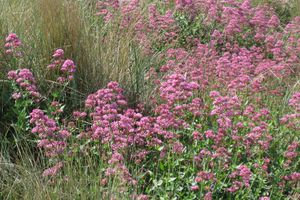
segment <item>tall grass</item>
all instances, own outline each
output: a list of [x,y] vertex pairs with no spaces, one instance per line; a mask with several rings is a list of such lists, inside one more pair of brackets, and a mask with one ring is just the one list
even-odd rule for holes
[[52,53],[56,48],[64,48],[66,57],[74,60],[77,66],[77,70],[74,84],[71,86],[72,92],[69,103],[71,108],[80,106],[80,100],[84,99],[89,93],[93,92],[102,87],[112,80],[120,82],[123,86],[131,103],[133,104],[143,97],[146,90],[144,86],[144,76],[145,72],[153,62],[153,58],[142,54],[138,45],[134,42],[135,38],[132,29],[120,30],[117,24],[105,25],[101,17],[95,15],[96,11],[96,4],[97,0],[24,0],[14,0],[10,1],[4,0],[0,0],[0,44],[3,48],[4,40],[8,33],[15,32],[20,38],[23,44],[22,50],[25,55],[17,62],[13,61],[9,61],[2,51],[0,53],[0,66],[1,116],[0,129],[3,136],[9,134],[13,131],[9,123],[13,122],[15,117],[9,111],[11,107],[9,99],[9,89],[7,86],[6,75],[9,70],[24,67],[32,69],[41,88],[45,94],[52,87],[57,87],[57,84],[49,81],[50,77],[46,66],[50,63]]
[[[144,89],[144,74],[153,62],[153,58],[142,54],[138,45],[134,42],[135,38],[131,29],[122,30],[115,24],[105,25],[99,16],[95,16],[97,0],[10,0],[0,0],[0,45],[4,46],[4,38],[11,32],[15,32],[22,39],[24,56],[17,62],[11,62],[6,59],[3,52],[0,53],[1,105],[1,122],[0,129],[1,133],[0,158],[0,198],[7,199],[108,199],[130,199],[125,190],[121,192],[116,179],[111,181],[110,191],[101,191],[99,170],[105,168],[99,164],[95,166],[94,159],[88,158],[84,161],[74,161],[74,165],[65,167],[66,182],[55,184],[39,178],[44,167],[43,157],[32,151],[30,145],[22,146],[17,142],[19,135],[25,135],[31,133],[19,133],[25,130],[16,130],[10,123],[14,122],[16,113],[12,112],[9,97],[10,92],[6,80],[6,75],[9,70],[21,67],[29,68],[33,70],[41,88],[46,92],[49,87],[57,87],[47,80],[50,78],[46,67],[50,62],[53,51],[57,48],[63,48],[67,57],[72,58],[78,66],[74,85],[72,85],[76,101],[70,101],[76,105],[89,93],[93,92],[113,80],[120,82],[126,90],[128,98],[134,104],[139,98],[143,98]],[[85,171],[74,171],[77,165],[86,164]]]
[[[37,163],[33,155],[28,153],[21,156],[27,159],[23,159],[13,162],[10,161],[0,156],[0,199],[13,199],[36,200],[45,199],[45,200],[56,199],[131,199],[127,187],[121,186],[118,179],[111,180],[108,189],[104,189],[101,184],[101,177],[99,174],[104,167],[103,164],[95,162],[95,158],[88,156],[84,156],[70,164],[64,167],[64,176],[61,181],[52,180],[41,178],[42,171],[40,167],[45,166],[44,163]],[[76,169],[84,169],[85,170],[73,170]]]
[[[78,69],[75,88],[80,91],[85,93],[89,93],[105,85],[110,80],[118,81],[126,86],[124,88],[135,88],[136,95],[142,91],[141,85],[144,69],[150,66],[150,60],[140,53],[139,46],[135,45],[132,30],[124,30],[120,31],[118,26],[108,26],[104,24],[100,17],[95,16],[96,11],[95,4],[98,1],[86,1],[78,0],[74,1],[66,0],[35,0],[11,1],[1,0],[0,28],[0,34],[3,39],[10,32],[16,32],[26,46],[24,48],[25,53],[24,62],[21,63],[22,66],[32,68],[36,73],[37,78],[43,81],[46,77],[46,67],[50,60],[51,56],[51,52],[57,48],[63,48],[67,56],[71,58],[76,62]],[[132,71],[139,73],[132,76]]]

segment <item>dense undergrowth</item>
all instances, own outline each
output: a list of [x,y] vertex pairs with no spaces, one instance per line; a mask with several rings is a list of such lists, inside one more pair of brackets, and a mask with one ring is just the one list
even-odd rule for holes
[[299,158],[300,108],[300,32],[299,1],[293,1],[177,0],[158,1],[126,0],[78,1],[58,0],[22,0],[2,1],[0,17],[1,44],[0,65],[1,69],[0,164],[0,197],[4,199],[203,199],[300,199],[300,162]]

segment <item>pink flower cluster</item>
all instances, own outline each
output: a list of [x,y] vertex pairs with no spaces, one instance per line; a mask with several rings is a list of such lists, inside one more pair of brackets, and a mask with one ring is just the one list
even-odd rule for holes
[[63,166],[63,163],[61,162],[56,163],[53,167],[52,167],[45,170],[42,175],[45,176],[55,176]]
[[[204,22],[210,25],[216,22],[224,26],[222,28],[226,37],[231,37],[244,31],[246,27],[251,29],[251,34],[253,34],[255,39],[262,39],[264,35],[270,28],[275,29],[280,23],[278,17],[273,13],[275,12],[263,6],[259,7],[252,7],[252,3],[251,0],[237,1],[230,1],[210,0],[206,1],[202,0],[176,0],[176,8],[180,11],[184,11],[191,16],[192,20],[197,13],[204,13]],[[247,35],[243,35],[243,37],[247,37],[250,33]]]
[[248,167],[244,165],[242,165],[238,167],[237,170],[230,174],[229,178],[234,179],[235,179],[239,177],[241,178],[241,180],[237,180],[233,181],[233,183],[231,187],[227,189],[230,192],[235,192],[237,191],[244,186],[246,187],[250,187],[250,180],[252,173]]
[[239,116],[241,113],[240,109],[241,105],[239,98],[236,96],[231,97],[229,96],[222,97],[217,91],[213,91],[211,92],[210,93],[210,97],[214,99],[213,103],[214,109],[211,111],[211,115],[215,115],[218,117],[217,121],[219,125],[219,127],[224,129],[224,130],[228,129],[232,127],[232,120],[231,118],[235,116]]
[[52,56],[53,58],[53,60],[51,64],[47,66],[49,69],[54,70],[59,70],[60,75],[57,79],[58,82],[63,83],[70,81],[74,79],[74,74],[76,70],[76,67],[73,61],[69,59],[65,60],[64,57],[64,51],[61,49],[57,49]]
[[289,105],[293,108],[294,112],[295,113],[284,115],[281,119],[281,123],[285,124],[289,127],[296,130],[300,130],[300,124],[299,126],[300,118],[300,92],[295,92],[297,93],[294,93],[289,101]]
[[293,141],[295,142],[293,142],[287,147],[287,151],[284,154],[284,158],[285,156],[286,160],[284,164],[284,167],[288,167],[294,160],[296,160],[299,154],[298,150],[297,150],[300,146],[299,142]]
[[57,126],[56,122],[45,114],[42,110],[38,109],[34,109],[30,114],[30,123],[35,125],[32,129],[32,133],[37,134],[39,134],[38,135],[40,139],[38,143],[38,147],[43,148],[45,151],[46,156],[51,157],[56,157],[63,153],[66,148],[67,144],[66,139],[70,137],[71,135],[68,130],[62,129],[62,130]]
[[140,5],[140,0],[133,0],[127,1],[129,0],[123,0],[121,3],[121,13],[122,17],[121,26],[122,28],[131,27],[129,26],[135,22],[137,22],[140,18],[140,14],[138,10],[138,9]]
[[188,99],[193,96],[193,91],[196,91],[199,87],[199,85],[195,82],[188,82],[188,81],[183,75],[178,73],[174,73],[165,77],[165,81],[161,83],[160,90],[160,94],[161,98],[171,105],[179,101],[182,101]]
[[[31,131],[32,133],[37,134],[39,138],[37,146],[43,149],[47,157],[59,159],[60,156],[65,153],[68,144],[67,140],[72,134],[66,129],[60,129],[57,124],[55,120],[46,115],[42,110],[38,109],[34,109],[30,114],[30,123],[34,125]],[[52,176],[56,175],[63,166],[62,162],[58,161],[54,166],[47,169],[43,172],[43,176]]]
[[58,49],[56,50],[55,51],[53,55],[52,54],[53,59],[52,63],[47,66],[47,68],[53,70],[60,66],[60,64],[61,66],[64,60],[64,50],[62,49]]
[[119,0],[103,0],[105,1],[101,1],[97,2],[97,9],[100,11],[95,14],[98,15],[104,16],[105,21],[108,22],[113,18],[113,12],[119,8]]
[[171,40],[175,38],[177,36],[175,23],[175,19],[173,18],[172,11],[170,10],[167,11],[165,15],[160,15],[158,10],[157,9],[155,4],[151,4],[148,9],[149,15],[149,29],[156,31],[157,31],[158,34],[161,31],[167,31],[165,34],[167,40]]
[[88,115],[87,114],[86,112],[75,111],[74,110],[73,115],[75,119],[84,118]]
[[198,171],[197,177],[195,179],[196,182],[200,182],[205,181],[213,180],[215,179],[215,175],[214,174],[210,172],[200,171],[199,173]]
[[264,196],[265,197],[260,197],[259,200],[270,200],[270,197]]
[[116,20],[120,19],[120,25],[122,29],[133,27],[135,31],[136,38],[140,45],[144,46],[144,50],[147,54],[152,51],[152,46],[153,40],[155,37],[155,41],[159,41],[165,43],[170,43],[176,38],[177,34],[177,28],[173,14],[171,10],[167,10],[165,14],[161,14],[157,9],[155,4],[148,5],[148,16],[145,16],[142,5],[139,0],[127,0],[123,1],[115,0],[113,1],[99,1],[97,4],[97,9],[100,11],[95,14],[104,17],[105,22],[108,23],[112,21],[113,19]]
[[37,91],[36,82],[36,81],[32,73],[29,69],[24,68],[22,69],[9,71],[8,74],[8,79],[13,81],[16,85],[17,87],[15,91],[12,95],[12,96],[14,99],[18,99],[22,97],[26,97],[27,96],[31,98],[36,102],[40,100],[41,96],[39,92]]
[[17,35],[14,33],[10,33],[6,38],[5,49],[6,49],[5,53],[8,54],[14,54],[18,56],[22,55],[21,54],[17,49],[22,45],[22,43],[19,39]]
[[298,172],[294,172],[290,174],[291,175],[284,176],[284,180],[289,181],[296,182],[300,180],[300,173]]
[[[132,158],[136,160],[135,162],[140,162],[144,159],[148,152],[143,150],[146,146],[153,146],[158,144],[161,142],[155,136],[155,132],[150,130],[153,129],[153,120],[149,117],[143,117],[143,115],[135,110],[131,109],[126,109],[127,103],[122,93],[123,91],[116,82],[110,82],[105,89],[100,89],[95,93],[88,96],[85,102],[86,109],[90,111],[89,116],[92,120],[91,133],[90,137],[94,140],[98,140],[103,144],[109,145],[112,152],[111,159],[107,162],[113,167],[107,169],[106,174],[110,176],[118,174],[122,176],[127,181],[134,184],[134,182],[124,162],[124,158],[122,154],[126,152],[130,147],[134,146],[137,148],[137,152],[132,152]],[[141,147],[143,151],[138,151],[139,147]]]

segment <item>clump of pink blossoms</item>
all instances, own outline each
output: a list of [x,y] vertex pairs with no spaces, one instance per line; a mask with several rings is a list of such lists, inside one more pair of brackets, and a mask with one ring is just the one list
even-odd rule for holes
[[242,165],[238,167],[237,170],[230,174],[229,178],[234,179],[240,178],[242,180],[235,180],[230,188],[228,188],[226,189],[230,192],[235,192],[242,188],[243,186],[248,187],[250,187],[250,180],[252,173],[248,167],[244,165]]
[[64,57],[64,50],[62,49],[57,49],[52,56],[53,59],[51,64],[47,65],[48,69],[53,70],[59,71],[60,76],[57,79],[58,82],[63,83],[70,81],[74,79],[74,74],[76,70],[76,67],[73,61],[69,59],[65,60]]
[[105,22],[109,22],[113,17],[114,12],[119,8],[119,0],[103,0],[105,1],[101,1],[97,2],[96,6],[99,11],[99,12],[96,13],[96,15],[104,16],[104,18]]
[[53,60],[52,63],[47,66],[47,68],[52,69],[54,69],[60,66],[60,64],[61,66],[64,60],[64,50],[62,49],[57,49],[52,56]]
[[36,102],[40,100],[41,96],[37,89],[36,82],[36,81],[32,73],[29,69],[24,68],[22,69],[9,71],[8,74],[8,78],[9,80],[13,80],[17,87],[17,91],[14,91],[16,92],[12,94],[12,96],[14,99],[18,99],[24,96],[28,96],[34,100]]
[[53,167],[52,167],[45,170],[42,175],[45,176],[55,176],[63,166],[63,163],[61,162],[56,163]]
[[293,141],[295,142],[293,142],[289,145],[288,146],[286,152],[284,154],[284,158],[285,156],[286,160],[284,164],[284,167],[288,167],[294,160],[296,160],[299,154],[299,152],[297,150],[300,146],[299,142]]
[[5,49],[6,49],[5,53],[10,55],[13,54],[18,55],[16,56],[21,56],[21,53],[16,50],[22,45],[22,43],[18,37],[15,33],[10,33],[6,38]]
[[55,120],[47,116],[42,110],[38,109],[34,109],[30,114],[30,123],[34,125],[35,125],[32,129],[32,133],[37,134],[39,134],[38,135],[40,139],[38,142],[38,147],[43,148],[45,151],[46,156],[51,157],[56,157],[64,152],[65,149],[67,145],[67,143],[66,139],[70,137],[71,135],[68,130],[64,129],[60,129],[57,125]]
[[[92,140],[99,141],[104,145],[109,145],[108,152],[111,152],[110,159],[107,161],[110,166],[106,171],[106,176],[111,176],[120,175],[127,182],[134,184],[135,182],[131,176],[125,164],[125,157],[124,153],[134,146],[137,150],[131,152],[131,159],[135,159],[135,163],[140,163],[145,158],[148,153],[145,149],[145,147],[158,144],[159,140],[152,136],[156,133],[151,131],[153,120],[149,117],[143,117],[143,115],[135,110],[127,108],[127,101],[123,95],[123,91],[116,82],[109,82],[107,88],[101,89],[94,93],[88,96],[85,102],[85,107],[89,111],[89,116],[92,120],[91,133],[89,136]],[[74,116],[80,116],[81,112],[76,112]]]
[[285,115],[285,116],[281,118],[281,123],[283,124],[287,124],[287,126],[291,128],[296,130],[300,130],[300,96],[300,92],[295,92],[297,93],[294,93],[289,101],[289,106],[293,107],[294,113]]
[[[67,146],[67,139],[72,135],[66,128],[60,129],[54,119],[52,119],[41,110],[39,109],[34,109],[30,114],[30,123],[34,125],[31,132],[35,134],[38,134],[39,138],[37,146],[45,151],[45,154],[47,157],[59,159],[59,156],[63,154],[66,150]],[[62,162],[58,161],[53,167],[47,169],[43,172],[43,176],[53,176],[57,174],[57,173],[63,166]]]

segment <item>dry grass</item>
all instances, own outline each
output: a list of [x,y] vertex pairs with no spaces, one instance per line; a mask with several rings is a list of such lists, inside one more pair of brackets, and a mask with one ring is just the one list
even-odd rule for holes
[[[104,24],[100,17],[95,16],[95,4],[97,0],[0,0],[0,45],[4,46],[4,38],[11,32],[15,32],[23,43],[24,57],[17,62],[9,62],[1,51],[0,56],[0,79],[4,80],[8,70],[20,67],[32,68],[41,87],[46,91],[50,83],[44,80],[50,77],[46,67],[50,62],[52,52],[57,48],[64,48],[67,57],[73,59],[78,66],[73,89],[83,93],[82,98],[113,80],[120,82],[133,102],[142,95],[144,72],[150,65],[152,58],[143,56],[140,52],[139,46],[135,44],[133,32],[131,29],[120,31],[118,27],[113,24],[109,26]],[[100,189],[98,171],[94,170],[94,174],[70,174],[71,180],[66,184],[62,183],[63,189],[59,185],[54,187],[41,178],[42,164],[31,163],[34,159],[28,151],[28,155],[22,155],[26,160],[21,160],[13,163],[0,156],[0,199],[76,199],[79,195],[81,199],[91,199],[96,197],[92,195],[99,195],[99,199],[103,199]],[[9,98],[8,92],[0,88],[3,102]],[[11,127],[7,124],[0,124],[0,133],[4,132],[3,127],[7,130]],[[113,184],[112,189],[117,195],[119,187]],[[5,146],[1,146],[0,153],[7,151]],[[93,183],[86,192],[86,185]],[[127,199],[123,196],[115,199]],[[4,87],[3,80],[0,87]],[[72,168],[69,173],[75,172]],[[86,173],[81,170],[77,173]]]
[[[96,166],[97,161],[93,158],[88,156],[77,158],[73,164],[65,165],[64,168],[64,175],[59,179],[55,179],[43,178],[41,175],[45,165],[34,161],[36,159],[30,154],[21,154],[25,159],[12,162],[6,159],[0,154],[0,199],[6,200],[15,199],[33,200],[70,199],[108,199],[125,200],[130,199],[128,190],[125,185],[120,186],[120,183],[117,178],[110,180],[109,187],[105,189],[101,186],[100,182],[101,178],[99,174],[101,169],[103,169],[108,166],[103,166],[99,162]],[[120,191],[122,187],[123,193]]]
[[[26,0],[22,1],[12,0],[13,1],[0,0],[1,4],[0,25],[0,34],[3,38],[10,32],[14,32],[18,34],[24,45],[25,55],[20,65],[23,67],[33,68],[39,80],[44,80],[47,73],[46,65],[50,62],[52,52],[57,48],[62,48],[65,50],[67,57],[73,59],[78,67],[76,79],[75,89],[87,94],[103,86],[109,81],[118,81],[126,88],[135,88],[136,97],[144,90],[141,87],[144,70],[149,67],[150,58],[147,58],[141,54],[139,48],[134,41],[134,36],[131,29],[120,31],[118,27],[113,24],[108,26],[103,23],[100,17],[95,16],[96,11],[95,4],[95,0],[86,1],[80,0],[73,1],[67,0]],[[133,77],[131,71],[141,73]]]

